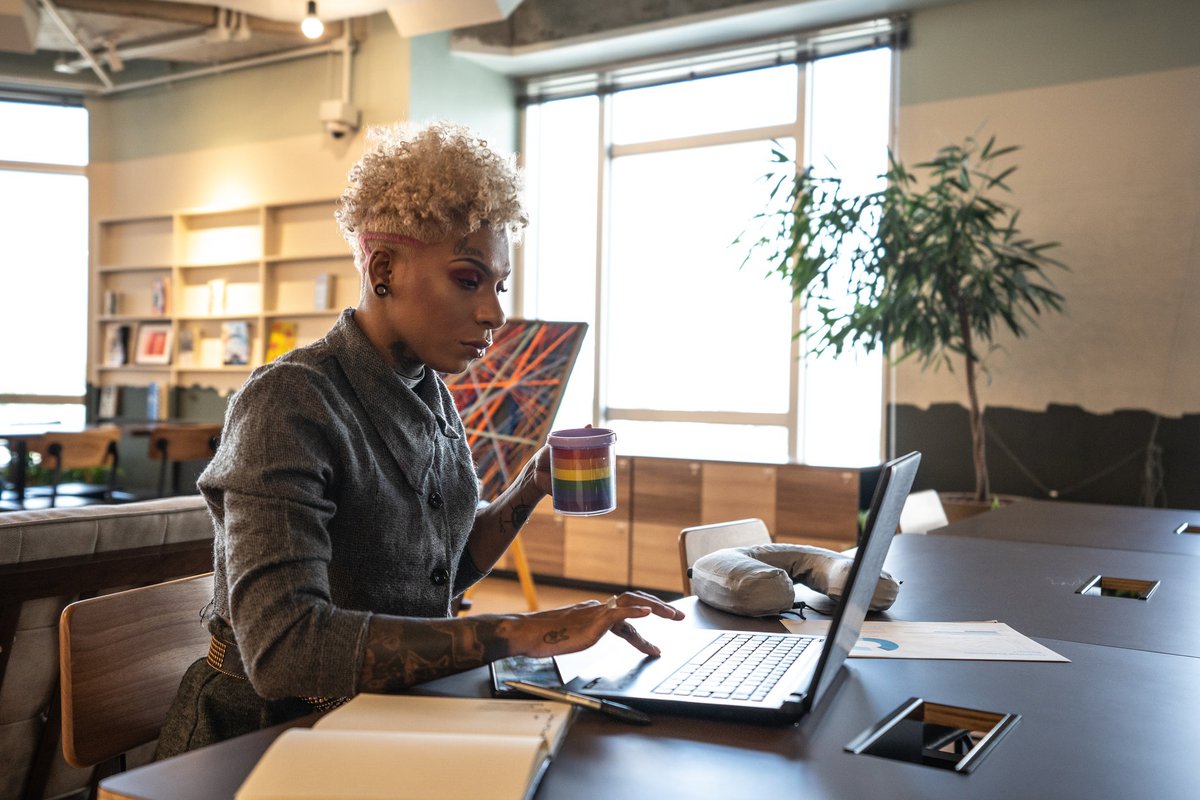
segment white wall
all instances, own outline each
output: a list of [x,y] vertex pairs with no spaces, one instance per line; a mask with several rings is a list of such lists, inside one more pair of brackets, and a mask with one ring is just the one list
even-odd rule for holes
[[[1200,48],[1192,41],[1200,26],[1200,4],[1170,0],[1129,3],[1112,0],[1058,0],[1050,4],[1023,0],[979,0],[915,14],[911,49],[901,55],[901,92],[898,122],[899,154],[910,165],[967,136],[997,136],[1000,143],[1022,146],[1012,161],[1020,167],[1011,180],[1024,231],[1037,240],[1063,243],[1053,254],[1071,268],[1050,275],[1066,299],[1066,315],[1045,318],[1026,340],[998,339],[1004,349],[987,359],[995,380],[982,391],[985,403],[1039,411],[1051,403],[1077,405],[1097,414],[1130,407],[1172,415],[1200,411],[1200,340],[1193,334],[1200,324]],[[896,371],[897,402],[922,407],[939,402],[966,403],[961,374],[920,370],[907,362]]]

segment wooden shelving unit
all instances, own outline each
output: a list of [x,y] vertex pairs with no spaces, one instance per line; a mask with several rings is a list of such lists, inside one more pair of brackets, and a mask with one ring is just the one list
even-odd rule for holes
[[[265,362],[271,324],[278,322],[295,324],[297,346],[316,340],[329,329],[342,309],[358,302],[358,277],[350,254],[333,221],[334,200],[328,199],[217,210],[183,211],[157,216],[103,219],[96,222],[90,324],[89,381],[96,386],[145,386],[153,382],[176,386],[202,385],[225,392],[237,389],[253,369]],[[171,327],[170,361],[163,365],[137,363],[137,330],[144,325],[166,323]],[[244,320],[249,332],[249,357],[246,365],[225,365],[222,338],[223,325]],[[116,367],[107,361],[106,335],[113,326],[128,326],[127,363]],[[167,283],[166,307],[156,309],[152,300],[157,281]],[[316,304],[316,283],[327,275],[329,290],[324,308]],[[190,359],[180,351],[181,340],[190,336],[193,345]],[[116,309],[105,306],[110,293],[116,297]]]

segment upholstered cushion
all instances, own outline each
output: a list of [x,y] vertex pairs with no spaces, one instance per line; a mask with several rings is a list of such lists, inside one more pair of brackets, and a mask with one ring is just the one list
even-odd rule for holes
[[[692,589],[703,602],[728,612],[750,616],[773,615],[792,608],[794,601],[794,583],[798,582],[835,600],[840,600],[853,560],[850,556],[823,548],[791,544],[762,544],[745,547],[721,549],[697,559],[691,570]],[[880,578],[870,607],[873,611],[889,608],[898,594],[899,583],[884,571]]]
[[[104,553],[197,540],[212,540],[213,528],[203,498],[194,495],[118,505],[101,505],[0,513],[0,565],[10,570],[49,559]],[[57,623],[62,610],[75,595],[27,600],[20,607],[16,634],[0,686],[0,798],[19,797],[42,726],[41,717],[58,685]],[[59,753],[52,765],[45,796],[52,797],[79,789],[87,784],[90,771],[69,767]]]

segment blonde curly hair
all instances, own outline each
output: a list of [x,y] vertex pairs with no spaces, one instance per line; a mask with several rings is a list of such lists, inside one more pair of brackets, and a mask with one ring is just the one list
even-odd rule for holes
[[342,234],[352,249],[357,269],[363,271],[365,259],[360,238],[366,232],[412,238],[423,243],[433,243],[472,233],[486,223],[494,229],[505,229],[516,242],[529,221],[521,201],[521,176],[512,157],[504,157],[490,148],[487,142],[463,126],[446,122],[436,122],[421,126],[400,124],[370,128],[367,133],[367,150],[348,174],[348,186],[338,201],[335,217]]

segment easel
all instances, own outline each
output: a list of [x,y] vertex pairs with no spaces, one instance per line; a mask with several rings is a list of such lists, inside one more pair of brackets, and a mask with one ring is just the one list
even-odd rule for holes
[[[561,401],[566,382],[573,367],[587,329],[586,323],[511,319],[500,330],[489,355],[460,373],[444,376],[462,418],[481,483],[481,497],[497,497],[513,477],[512,470],[527,462],[542,447]],[[539,609],[537,593],[520,537],[516,536],[508,547],[529,611]],[[457,615],[468,613],[474,586],[465,593]]]

